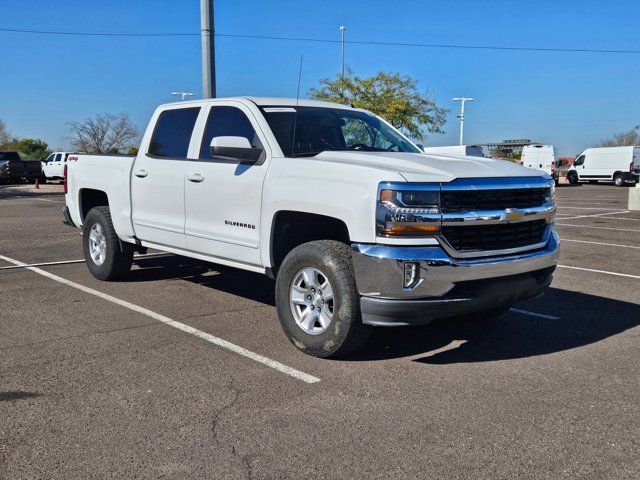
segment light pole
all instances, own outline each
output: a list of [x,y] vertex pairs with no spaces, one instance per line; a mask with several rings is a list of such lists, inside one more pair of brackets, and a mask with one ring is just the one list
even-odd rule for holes
[[201,10],[201,35],[202,57],[202,68],[203,98],[216,98],[216,81],[215,58],[215,45],[214,41],[215,37],[214,16],[214,0],[200,0]]
[[181,91],[179,92],[171,92],[171,95],[174,96],[181,96],[182,101],[184,101],[186,97],[193,96],[194,96],[194,94],[190,92],[187,92]]
[[463,145],[464,121],[464,110],[465,102],[470,102],[475,100],[473,98],[463,97],[457,97],[452,99],[454,101],[460,101],[461,103],[461,111],[458,117],[460,120],[460,145]]
[[341,38],[341,79],[344,79],[345,67],[345,35],[346,27],[344,26],[340,26]]

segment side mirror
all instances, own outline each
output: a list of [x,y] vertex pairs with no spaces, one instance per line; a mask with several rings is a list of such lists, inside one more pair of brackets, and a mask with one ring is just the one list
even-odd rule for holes
[[254,163],[258,161],[264,152],[262,148],[253,148],[247,138],[236,136],[219,136],[212,139],[210,146],[210,152],[212,157],[218,157],[229,158]]

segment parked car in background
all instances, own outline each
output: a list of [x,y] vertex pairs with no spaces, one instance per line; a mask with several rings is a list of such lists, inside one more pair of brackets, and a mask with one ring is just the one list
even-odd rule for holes
[[37,180],[43,180],[41,161],[23,161],[17,152],[13,151],[0,151],[0,182],[5,183],[18,183],[25,180],[33,183]]
[[455,146],[447,146],[427,147],[423,147],[423,151],[428,154],[432,154],[437,155],[441,154],[450,155],[461,155],[468,156],[485,157],[482,147],[478,145],[457,145]]
[[587,181],[594,183],[602,181],[611,182],[618,186],[622,186],[628,183],[635,183],[639,181],[640,167],[640,146],[623,146],[617,147],[588,148],[574,161],[566,176],[571,184]]
[[43,173],[47,180],[64,180],[64,165],[66,164],[69,154],[68,152],[53,152],[47,159],[42,162],[42,169]]
[[550,175],[558,185],[559,175],[557,167],[558,158],[555,147],[552,145],[547,145],[535,144],[533,145],[527,145],[523,147],[521,157],[521,164],[526,167],[542,171]]

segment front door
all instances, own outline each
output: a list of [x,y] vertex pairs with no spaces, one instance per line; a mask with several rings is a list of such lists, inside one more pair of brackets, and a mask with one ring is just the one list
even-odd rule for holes
[[[259,239],[262,187],[270,151],[252,112],[241,103],[230,101],[217,103],[210,107],[203,130],[202,140],[199,146],[197,158],[188,162],[185,181],[186,235],[187,249],[220,258],[233,260],[252,265],[260,265]],[[212,157],[210,149],[212,138],[230,136],[247,138],[252,147],[265,149],[260,159],[255,164],[225,157]]]
[[153,132],[146,151],[140,151],[134,163],[131,180],[132,208],[132,217],[136,237],[143,241],[176,248],[185,248],[184,222],[185,218],[184,185],[188,154],[195,124],[201,107],[177,107],[162,111],[157,118]]

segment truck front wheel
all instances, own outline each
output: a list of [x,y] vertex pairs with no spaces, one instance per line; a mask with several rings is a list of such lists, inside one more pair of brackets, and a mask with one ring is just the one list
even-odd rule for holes
[[131,268],[134,250],[131,244],[121,242],[116,233],[112,223],[109,208],[105,206],[91,208],[84,221],[83,230],[83,248],[87,266],[94,277],[101,280],[114,280],[126,274]]
[[332,357],[346,354],[359,348],[365,343],[371,331],[370,327],[362,324],[360,312],[360,299],[355,283],[349,246],[336,241],[323,240],[302,244],[292,250],[285,258],[278,272],[276,283],[276,303],[279,319],[283,329],[289,340],[300,350],[310,355],[318,357]]
[[574,172],[569,172],[567,176],[568,182],[572,185],[574,185],[578,183],[578,177],[576,173]]

